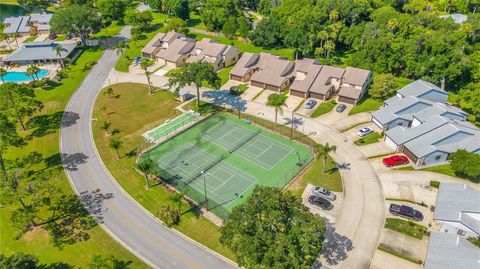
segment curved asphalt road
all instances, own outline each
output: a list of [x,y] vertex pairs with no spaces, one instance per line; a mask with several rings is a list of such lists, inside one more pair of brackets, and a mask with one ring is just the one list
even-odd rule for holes
[[63,117],[60,141],[63,164],[71,185],[92,215],[103,228],[115,239],[125,247],[152,267],[159,268],[200,268],[219,269],[238,268],[234,264],[217,254],[203,247],[180,234],[164,226],[131,198],[116,182],[105,167],[97,152],[91,133],[91,116],[96,97],[109,73],[114,66],[119,57],[113,50],[109,49],[104,54],[94,68],[71,98]]

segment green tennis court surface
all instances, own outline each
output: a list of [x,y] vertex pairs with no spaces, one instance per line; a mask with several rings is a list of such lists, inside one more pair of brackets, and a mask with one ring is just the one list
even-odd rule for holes
[[231,209],[245,201],[251,193],[256,185],[283,187],[294,177],[313,159],[309,147],[289,140],[260,127],[248,124],[227,113],[219,113],[202,121],[164,142],[142,155],[142,159],[149,158],[155,163],[158,176],[168,183],[180,190],[186,189],[187,196],[199,203],[204,205],[204,178],[207,191],[208,209],[212,211],[221,217],[226,218]]
[[147,140],[156,141],[163,137],[164,137],[174,132],[180,128],[198,119],[198,115],[190,111],[175,118],[145,133],[144,136]]

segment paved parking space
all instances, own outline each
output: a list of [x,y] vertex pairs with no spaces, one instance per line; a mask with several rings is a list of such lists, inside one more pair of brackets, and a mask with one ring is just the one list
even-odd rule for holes
[[322,101],[315,99],[313,100],[317,101],[317,102],[313,108],[309,109],[305,108],[305,104],[306,104],[308,100],[312,99],[314,98],[308,98],[310,99],[306,99],[304,103],[302,105],[296,112],[297,113],[304,116],[310,117],[310,116],[320,104]]
[[412,258],[424,261],[425,260],[428,244],[428,237],[424,236],[422,240],[417,239],[399,232],[388,229],[384,229],[381,236],[380,240],[380,244],[393,250],[396,252]]
[[290,110],[297,108],[305,99],[303,98],[291,95],[288,95],[288,97],[285,102],[286,107]]
[[347,139],[353,142],[359,139],[360,138],[357,134],[358,130],[359,130],[366,127],[372,128],[374,131],[375,132],[380,132],[380,129],[372,122],[366,122],[368,123],[364,123],[349,129],[342,133],[344,134]]
[[263,91],[263,89],[257,87],[251,86],[249,85],[248,89],[246,91],[242,96],[243,99],[248,101],[252,101],[259,93]]
[[348,114],[353,107],[353,105],[344,104],[348,107],[342,112],[337,112],[336,110],[337,104],[331,111],[323,115],[322,115],[315,119],[316,120],[322,123],[330,125],[343,120],[349,117],[349,115]]
[[[339,131],[342,132],[349,129],[358,124],[361,123],[371,122],[371,114],[369,113],[359,113],[354,115],[345,117],[340,120],[336,121],[330,125],[334,128]],[[345,111],[342,113],[346,113]]]
[[324,217],[330,221],[331,223],[335,223],[336,220],[341,210],[341,208],[343,201],[343,195],[342,193],[334,192],[336,196],[336,200],[332,202],[333,208],[329,210],[325,210],[317,206],[313,205],[308,202],[308,198],[310,195],[314,187],[316,187],[311,184],[307,184],[307,186],[304,191],[302,195],[302,202],[310,211],[312,213],[319,216]]
[[266,104],[268,100],[268,96],[273,93],[275,93],[274,91],[268,90],[264,90],[261,93],[254,101],[264,105]]
[[376,250],[372,261],[371,268],[372,269],[385,269],[387,264],[389,269],[422,269],[423,267],[422,265],[416,264],[400,258],[380,250]]
[[426,207],[411,203],[407,202],[399,201],[390,201],[386,200],[385,202],[386,218],[395,218],[399,219],[408,220],[408,219],[400,217],[401,216],[394,216],[389,212],[389,208],[390,204],[395,203],[393,204],[404,205],[409,206],[419,211],[423,214],[424,218],[421,222],[413,222],[419,224],[428,228],[430,223],[431,227],[435,227],[433,219],[433,213],[430,208],[430,206]]
[[359,146],[360,152],[361,150],[364,154],[364,155],[368,157],[381,155],[386,154],[392,154],[396,152],[391,148],[382,140],[380,140],[380,142],[370,144],[361,146]]

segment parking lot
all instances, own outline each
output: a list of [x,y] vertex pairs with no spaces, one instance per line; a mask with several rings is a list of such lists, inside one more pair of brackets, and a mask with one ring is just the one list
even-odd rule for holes
[[310,212],[316,215],[323,217],[327,219],[332,223],[335,223],[336,219],[340,213],[343,200],[343,193],[333,192],[336,196],[336,200],[331,202],[333,206],[334,207],[328,210],[323,209],[318,206],[310,204],[308,201],[308,197],[311,195],[312,191],[315,186],[311,184],[308,184],[304,191],[302,195],[302,202],[305,206],[309,208]]

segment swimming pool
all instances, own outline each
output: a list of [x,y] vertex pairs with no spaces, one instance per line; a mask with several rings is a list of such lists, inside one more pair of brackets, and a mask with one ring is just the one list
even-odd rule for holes
[[[7,72],[6,75],[3,76],[3,80],[6,82],[21,82],[33,80],[33,77],[29,76],[27,76],[25,72]],[[45,69],[40,69],[40,71],[35,77],[39,76],[38,77],[39,79],[45,77],[48,73],[49,72]]]

